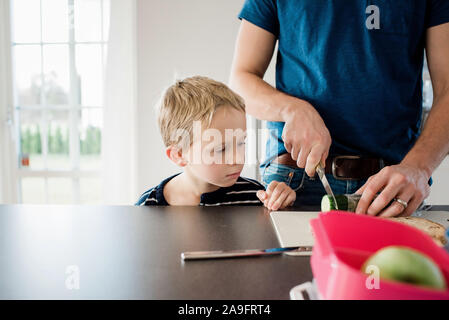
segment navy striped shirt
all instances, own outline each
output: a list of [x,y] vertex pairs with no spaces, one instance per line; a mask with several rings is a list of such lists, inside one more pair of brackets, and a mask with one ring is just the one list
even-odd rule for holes
[[[224,187],[212,192],[201,194],[200,206],[210,206],[233,205],[262,205],[262,202],[258,198],[256,194],[258,190],[265,190],[264,186],[257,181],[249,178],[239,177],[234,185],[228,187]],[[162,181],[159,185],[148,190],[142,194],[135,205],[139,206],[154,205],[169,205],[166,200],[163,193],[164,187],[168,182],[179,174],[176,174]]]

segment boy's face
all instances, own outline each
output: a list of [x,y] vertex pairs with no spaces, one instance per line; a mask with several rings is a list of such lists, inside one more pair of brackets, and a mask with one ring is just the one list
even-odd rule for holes
[[245,113],[229,106],[221,106],[216,111],[214,115],[209,128],[201,128],[201,137],[199,140],[199,123],[197,123],[197,136],[195,136],[195,124],[194,127],[194,140],[185,157],[188,163],[186,169],[197,178],[204,181],[217,186],[224,187],[233,185],[239,177],[244,165],[245,159],[246,125],[246,120]]

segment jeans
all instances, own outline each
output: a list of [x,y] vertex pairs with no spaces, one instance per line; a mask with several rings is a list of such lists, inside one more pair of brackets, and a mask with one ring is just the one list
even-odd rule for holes
[[[317,175],[313,178],[310,178],[305,172],[305,170],[297,167],[292,167],[272,162],[272,163],[261,169],[262,181],[265,188],[270,182],[275,181],[284,182],[292,188],[296,193],[296,199],[293,206],[312,207],[318,209],[320,208],[322,197],[327,194],[320,180]],[[331,174],[325,174],[334,193],[335,194],[350,194],[354,193],[365,184],[366,180],[341,180],[337,179]]]

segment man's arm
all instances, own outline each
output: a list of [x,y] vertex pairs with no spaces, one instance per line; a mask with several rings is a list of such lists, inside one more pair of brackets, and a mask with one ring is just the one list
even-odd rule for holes
[[[367,212],[371,215],[376,215],[394,198],[398,198],[409,203],[407,209],[403,210],[402,205],[395,203],[382,212],[381,216],[411,215],[429,194],[430,190],[428,182],[431,175],[440,164],[449,152],[449,31],[449,23],[427,29],[426,49],[428,64],[433,86],[434,96],[433,105],[421,135],[414,146],[399,165],[385,168],[375,176],[371,177],[368,181],[357,193],[364,192],[356,212]],[[384,187],[382,192],[371,205],[369,205],[374,197]]]
[[263,80],[264,75],[272,58],[276,42],[275,35],[245,20],[242,21],[236,44],[234,59],[231,72],[230,87],[242,96],[245,100],[247,112],[259,119],[271,121],[286,122],[282,136],[286,149],[301,168],[305,168],[307,173],[312,177],[315,173],[315,167],[320,162],[325,163],[331,143],[330,135],[322,119],[314,107],[306,101],[288,95],[277,90]]
[[245,99],[247,111],[250,114],[261,120],[285,122],[285,118],[284,113],[287,106],[291,104],[293,99],[289,96],[277,90],[263,80],[266,71],[272,58],[276,42],[275,36],[271,33],[243,19],[241,25],[236,44],[234,58],[232,66],[230,81],[230,87],[242,95]]
[[416,144],[402,162],[421,167],[430,175],[441,163],[449,152],[449,47],[449,22],[429,29],[427,33],[427,41],[426,48],[429,71],[431,76],[434,95],[433,105],[422,133]]

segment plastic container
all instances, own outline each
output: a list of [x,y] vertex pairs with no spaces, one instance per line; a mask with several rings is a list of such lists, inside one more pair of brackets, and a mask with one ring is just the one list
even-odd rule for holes
[[379,280],[377,288],[366,283],[372,283],[366,274],[360,271],[363,264],[372,254],[384,247],[392,245],[406,246],[419,251],[432,258],[442,271],[449,286],[449,254],[442,248],[435,244],[431,237],[417,229],[400,223],[380,218],[338,211],[332,211],[325,213],[320,213],[318,218],[312,220],[311,225],[315,240],[311,263],[312,270],[320,297],[324,299],[352,299],[356,300],[375,299],[433,299],[449,299],[449,290],[435,290],[402,283],[384,280]]

